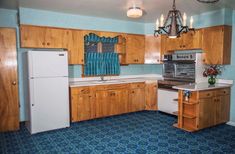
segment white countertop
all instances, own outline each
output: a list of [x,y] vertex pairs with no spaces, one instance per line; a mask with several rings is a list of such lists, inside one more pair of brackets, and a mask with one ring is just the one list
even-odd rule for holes
[[90,86],[101,85],[118,84],[132,83],[139,82],[157,82],[157,80],[161,80],[163,79],[161,75],[155,74],[151,74],[149,75],[139,75],[123,76],[105,77],[105,81],[101,81],[99,77],[85,78],[76,78],[70,79],[69,85],[71,86],[69,87],[75,87]]
[[214,85],[210,85],[206,82],[202,83],[198,83],[183,85],[175,86],[172,88],[180,90],[196,91],[209,90],[214,89],[225,88],[230,87],[233,85],[231,84],[217,83]]

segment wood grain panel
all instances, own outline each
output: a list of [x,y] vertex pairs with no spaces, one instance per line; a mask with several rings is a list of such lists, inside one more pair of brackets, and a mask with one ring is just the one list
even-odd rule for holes
[[161,45],[162,41],[161,40],[162,37],[161,36],[155,37],[152,35],[146,35],[145,38],[145,64],[157,64],[161,63],[162,50]]
[[145,98],[146,102],[145,109],[148,110],[157,110],[157,83],[147,83],[145,87]]
[[0,28],[0,92],[1,90],[0,97],[0,131],[9,131],[18,130],[19,128],[19,115],[18,84],[17,70],[17,66],[16,39],[16,33],[15,29],[5,28]]

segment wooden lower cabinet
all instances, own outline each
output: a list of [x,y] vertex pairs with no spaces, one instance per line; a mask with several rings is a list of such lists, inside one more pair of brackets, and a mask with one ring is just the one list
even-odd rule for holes
[[140,111],[145,109],[145,86],[144,82],[142,83],[126,84],[112,85],[98,86],[86,87],[70,88],[70,97],[71,121],[74,122],[87,120],[97,118],[115,115],[131,112]]
[[195,131],[213,126],[220,124],[225,123],[229,121],[230,109],[230,88],[224,88],[220,89],[203,91],[200,91],[192,92],[190,97],[188,101],[185,101],[182,90],[179,91],[179,108],[178,123],[173,126],[175,126],[181,129],[192,132]]
[[139,84],[139,87],[133,88],[133,89],[131,88],[129,92],[129,112],[133,112],[140,111],[145,109],[145,93],[144,84]]
[[99,90],[101,91],[96,91],[95,94],[96,112],[95,110],[96,115],[95,116],[96,118],[108,116],[109,114],[109,107],[108,92],[107,90]]
[[157,82],[153,82],[149,83],[146,83],[145,88],[145,110],[155,110],[156,112],[157,108]]
[[82,94],[80,95],[72,95],[73,108],[72,113],[72,121],[79,121],[88,120],[94,118],[95,118],[95,97],[89,94]]

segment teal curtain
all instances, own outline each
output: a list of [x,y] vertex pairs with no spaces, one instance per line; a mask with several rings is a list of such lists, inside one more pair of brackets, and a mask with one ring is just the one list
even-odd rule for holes
[[85,56],[84,74],[84,75],[89,76],[109,75],[119,75],[120,73],[120,65],[119,61],[118,54],[113,52],[100,53],[94,52],[87,52]]
[[85,42],[90,42],[99,43],[97,42],[106,43],[110,43],[114,44],[118,43],[118,36],[112,38],[110,37],[101,37],[93,33],[89,33],[89,35],[85,35],[84,38]]

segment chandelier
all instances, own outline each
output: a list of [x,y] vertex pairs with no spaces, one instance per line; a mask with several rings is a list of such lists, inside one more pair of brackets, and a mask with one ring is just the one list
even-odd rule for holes
[[220,0],[197,0],[198,2],[205,3],[215,3],[219,1]]
[[156,24],[156,28],[154,32],[154,36],[158,35],[159,34],[163,34],[163,33],[167,34],[169,38],[175,38],[179,37],[181,33],[186,33],[189,31],[194,30],[193,25],[193,19],[191,16],[190,21],[190,26],[187,26],[187,16],[185,12],[183,15],[183,17],[180,11],[176,9],[175,0],[173,0],[173,5],[172,10],[169,11],[167,17],[165,21],[164,22],[164,18],[163,13],[160,18],[160,23],[158,19],[157,18]]

